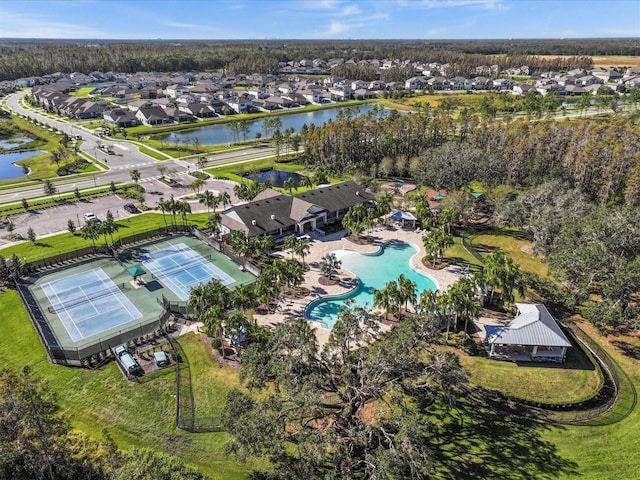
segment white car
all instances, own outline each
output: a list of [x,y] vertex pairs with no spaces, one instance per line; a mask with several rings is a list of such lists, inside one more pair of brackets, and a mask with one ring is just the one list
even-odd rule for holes
[[92,222],[101,223],[100,219],[93,213],[91,212],[87,213],[85,213],[84,216],[85,222]]

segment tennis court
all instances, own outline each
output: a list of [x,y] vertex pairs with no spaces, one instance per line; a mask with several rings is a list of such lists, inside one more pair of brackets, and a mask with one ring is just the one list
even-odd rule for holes
[[177,297],[184,301],[189,299],[191,288],[200,284],[206,284],[215,278],[225,285],[229,285],[237,281],[234,278],[182,242],[174,245],[141,255],[137,259],[159,280],[174,292]]
[[59,317],[71,340],[75,342],[117,326],[142,317],[141,313],[122,292],[120,287],[113,282],[101,267],[89,270],[46,283],[40,286],[51,304],[48,308],[49,313],[54,313]]

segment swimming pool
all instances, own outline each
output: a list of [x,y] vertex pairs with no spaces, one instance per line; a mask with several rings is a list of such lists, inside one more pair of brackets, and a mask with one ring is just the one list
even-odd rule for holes
[[356,305],[373,309],[373,289],[382,289],[388,281],[396,280],[401,273],[416,283],[418,297],[423,290],[436,290],[437,286],[434,280],[414,270],[410,264],[410,260],[418,251],[417,247],[403,242],[393,242],[387,244],[376,254],[365,254],[341,252],[342,269],[348,270],[356,275],[359,280],[358,286],[353,290],[339,296],[319,298],[310,303],[305,309],[305,317],[310,320],[318,322],[330,330],[334,325],[341,307],[347,299],[354,299]]

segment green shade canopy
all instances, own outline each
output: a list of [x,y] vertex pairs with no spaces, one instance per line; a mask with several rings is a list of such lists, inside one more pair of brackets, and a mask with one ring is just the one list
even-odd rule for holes
[[139,276],[143,275],[147,273],[141,266],[137,265],[138,266],[131,267],[127,269],[127,272],[135,279]]
[[471,192],[471,194],[475,199],[479,198],[484,194],[481,192]]
[[445,195],[438,193],[440,194],[436,195],[435,200],[439,201],[445,199],[446,197]]

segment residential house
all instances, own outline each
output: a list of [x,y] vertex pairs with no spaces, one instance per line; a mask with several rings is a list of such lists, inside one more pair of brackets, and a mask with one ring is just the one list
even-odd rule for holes
[[123,128],[133,126],[138,124],[138,120],[134,112],[130,110],[126,109],[115,109],[111,110],[103,111],[103,118],[106,123],[114,126],[119,128]]
[[425,84],[424,79],[417,77],[411,77],[405,81],[405,88],[408,90],[413,91],[423,89]]
[[136,118],[143,124],[149,126],[155,126],[173,123],[173,118],[170,117],[164,109],[158,106],[159,107],[154,107],[140,108],[135,114]]

